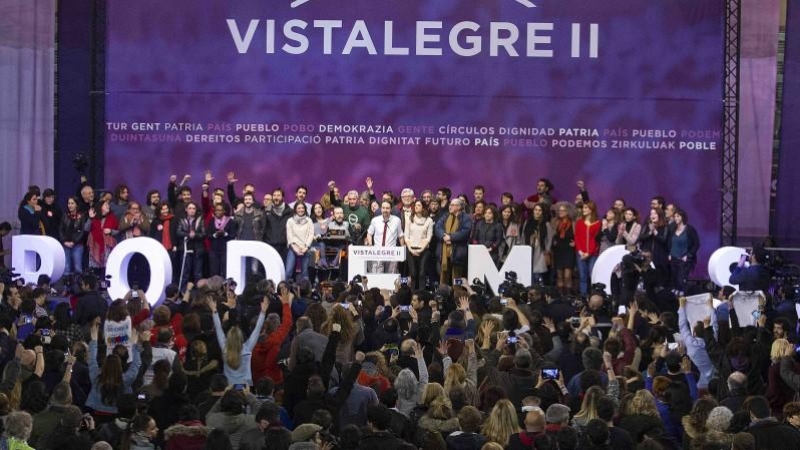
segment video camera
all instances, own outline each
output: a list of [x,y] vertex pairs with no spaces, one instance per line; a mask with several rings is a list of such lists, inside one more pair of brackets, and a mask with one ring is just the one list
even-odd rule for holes
[[0,281],[7,286],[14,284],[18,287],[21,287],[25,285],[25,281],[19,273],[15,273],[13,268],[0,268]]
[[498,288],[498,294],[503,297],[510,297],[519,300],[525,297],[521,297],[525,290],[525,287],[516,280],[518,280],[517,273],[513,271],[507,271],[505,274],[505,280]]

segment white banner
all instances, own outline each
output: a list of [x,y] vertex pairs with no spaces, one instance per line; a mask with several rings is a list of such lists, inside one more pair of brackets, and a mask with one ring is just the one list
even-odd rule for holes
[[734,294],[732,298],[740,327],[751,326],[755,326],[759,312],[759,300],[763,295],[762,291],[748,292],[743,292],[741,291]]
[[362,259],[366,261],[405,261],[406,255],[406,247],[382,247],[360,246],[349,246],[349,252],[350,258],[355,258]]
[[706,293],[697,295],[686,297],[686,314],[690,329],[694,327],[698,321],[701,322],[707,317],[711,316],[712,314],[711,306],[709,306],[708,302],[712,297],[710,293]]

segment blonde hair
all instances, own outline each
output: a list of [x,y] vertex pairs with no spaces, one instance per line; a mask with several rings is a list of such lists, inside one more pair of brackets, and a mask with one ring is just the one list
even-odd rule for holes
[[503,450],[504,448],[503,446],[494,442],[488,442],[482,446],[480,450]]
[[780,339],[776,339],[772,344],[770,354],[770,358],[774,361],[778,361],[783,357],[786,347],[793,345],[786,339],[782,338]]
[[445,392],[448,396],[453,387],[458,386],[463,386],[466,381],[466,372],[464,368],[461,364],[457,363],[452,363],[448,368],[445,375],[444,386]]
[[442,397],[447,397],[443,387],[438,383],[428,383],[425,387],[422,394],[421,403],[427,407],[430,407],[431,403],[436,399]]
[[587,422],[598,417],[596,408],[599,400],[607,394],[602,387],[596,386],[592,386],[587,391],[583,399],[580,411],[573,417],[576,419],[583,419]]
[[234,326],[227,332],[225,347],[225,362],[231,369],[236,370],[241,366],[241,360],[242,350],[244,343],[243,335],[241,330],[238,326]]
[[640,389],[635,394],[628,405],[626,416],[638,414],[657,418],[661,418],[657,409],[654,397],[651,392],[645,389]]
[[448,397],[441,396],[443,397],[438,397],[432,401],[430,405],[429,404],[428,414],[431,418],[443,420],[447,420],[453,418],[453,412],[452,405]]
[[508,399],[501,399],[496,403],[480,432],[487,438],[487,441],[497,443],[503,446],[507,445],[511,435],[518,433],[520,429],[517,415],[513,405]]

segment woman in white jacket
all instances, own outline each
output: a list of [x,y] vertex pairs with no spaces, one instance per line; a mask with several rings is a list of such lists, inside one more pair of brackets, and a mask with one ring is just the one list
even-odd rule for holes
[[287,241],[288,247],[286,270],[286,279],[293,279],[295,274],[295,268],[298,257],[301,262],[302,278],[308,279],[308,269],[310,257],[310,248],[314,240],[314,225],[307,213],[305,204],[301,202],[296,202],[294,209],[295,214],[287,223]]
[[425,285],[425,269],[430,253],[430,244],[433,232],[433,222],[429,215],[427,210],[421,201],[418,200],[414,202],[412,216],[406,221],[404,233],[405,237],[405,243],[408,251],[408,255],[407,259],[409,268],[409,274],[412,278],[414,284],[413,288],[420,289],[424,289]]

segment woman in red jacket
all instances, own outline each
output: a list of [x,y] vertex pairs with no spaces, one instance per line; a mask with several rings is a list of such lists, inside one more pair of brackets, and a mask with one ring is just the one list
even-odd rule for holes
[[601,224],[597,217],[597,205],[592,201],[586,201],[582,207],[582,218],[576,221],[575,226],[575,247],[578,258],[578,268],[580,280],[580,293],[585,297],[588,293],[592,269],[599,254],[599,246],[596,238],[601,228]]
[[283,372],[277,363],[282,344],[290,332],[293,323],[291,309],[291,305],[294,295],[284,287],[281,291],[282,312],[280,317],[274,313],[269,314],[265,321],[262,333],[257,344],[253,349],[251,361],[252,379],[254,384],[264,377],[268,377],[274,382],[275,386],[281,386],[283,382]]

